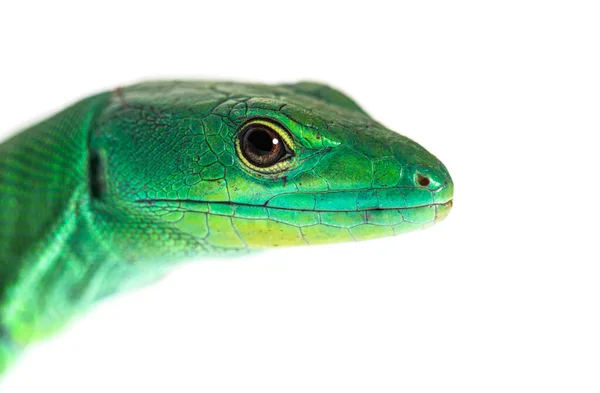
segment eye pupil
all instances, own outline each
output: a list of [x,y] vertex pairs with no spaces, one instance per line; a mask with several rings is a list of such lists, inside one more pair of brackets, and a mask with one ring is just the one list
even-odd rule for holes
[[248,132],[247,139],[248,144],[249,143],[250,147],[254,148],[255,152],[260,155],[263,155],[271,153],[274,147],[274,145],[278,143],[278,140],[272,136],[269,132],[263,129],[256,129]]

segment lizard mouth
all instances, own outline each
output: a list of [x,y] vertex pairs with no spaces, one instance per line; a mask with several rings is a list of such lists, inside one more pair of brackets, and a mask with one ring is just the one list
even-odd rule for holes
[[176,207],[190,207],[190,210],[198,210],[191,207],[196,206],[228,206],[234,208],[240,207],[249,208],[263,208],[271,210],[278,210],[304,212],[325,213],[345,213],[358,212],[381,211],[399,211],[422,208],[443,208],[450,209],[454,203],[452,199],[445,202],[418,204],[405,206],[391,207],[376,207],[351,209],[319,208],[313,208],[274,206],[267,203],[261,204],[253,204],[237,202],[221,201],[208,201],[206,200],[155,198],[153,199],[138,199],[134,201],[137,203],[155,206]]
[[136,203],[151,206],[170,208],[180,208],[216,214],[231,210],[266,209],[273,211],[303,212],[310,213],[357,213],[394,211],[401,212],[422,209],[434,209],[447,212],[451,209],[453,201],[453,186],[451,182],[433,190],[406,188],[370,189],[354,191],[342,190],[327,192],[305,193],[288,193],[277,195],[265,200],[251,201],[219,200],[168,198],[147,198],[134,200]]
[[[272,206],[267,203],[257,204],[223,201],[210,201],[186,199],[139,199],[134,202],[161,210],[203,213],[235,217],[250,218],[260,215],[261,210],[268,218],[279,215],[277,213],[286,213],[299,215],[308,214],[327,215],[331,216],[344,214],[349,215],[355,215],[359,214],[365,216],[364,222],[369,222],[369,218],[396,213],[406,220],[406,216],[418,211],[420,218],[420,223],[437,222],[446,218],[453,205],[453,199],[440,202],[398,206],[392,207],[368,207],[352,209],[321,208],[302,206]],[[422,221],[424,216],[429,216],[428,220]]]
[[252,198],[252,193],[248,193],[243,201],[230,200],[210,201],[200,195],[198,199],[166,198],[137,199],[136,203],[156,216],[160,221],[167,222],[184,232],[216,246],[231,248],[269,248],[287,245],[318,244],[364,240],[396,235],[429,227],[445,219],[453,206],[453,183],[449,183],[434,189],[419,187],[403,187],[356,190],[340,190],[314,193],[302,192],[281,193],[270,198]]

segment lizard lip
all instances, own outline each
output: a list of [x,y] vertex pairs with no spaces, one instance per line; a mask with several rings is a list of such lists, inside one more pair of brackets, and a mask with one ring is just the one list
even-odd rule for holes
[[446,217],[453,204],[453,199],[443,202],[429,203],[395,207],[375,207],[359,209],[330,209],[314,208],[312,209],[306,208],[275,206],[271,206],[267,203],[263,204],[255,204],[235,202],[225,201],[213,201],[185,199],[152,198],[154,199],[141,199],[135,200],[136,203],[152,205],[159,203],[170,203],[184,205],[216,205],[236,207],[240,206],[260,208],[265,208],[278,210],[297,211],[322,213],[349,212],[387,211],[404,211],[413,209],[433,207],[444,212],[443,216],[440,214],[436,215],[436,221],[441,220]]
[[450,199],[445,203],[438,205],[437,204],[436,210],[435,223],[439,222],[445,219],[448,215],[453,205],[453,199]]
[[371,188],[351,190],[345,189],[327,191],[311,192],[306,191],[281,193],[261,200],[237,201],[233,198],[228,200],[213,200],[186,198],[153,197],[136,199],[136,203],[151,205],[161,205],[167,208],[181,208],[210,213],[234,209],[266,209],[277,211],[328,213],[385,212],[397,212],[420,211],[424,209],[435,209],[436,216],[446,216],[452,206],[453,192],[453,184],[450,180],[435,189],[424,189],[420,187],[393,187]]

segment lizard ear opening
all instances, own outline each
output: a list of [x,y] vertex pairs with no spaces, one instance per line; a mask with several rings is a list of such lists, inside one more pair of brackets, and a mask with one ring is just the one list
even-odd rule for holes
[[89,167],[88,171],[89,175],[89,180],[90,194],[92,199],[99,199],[103,196],[106,191],[105,165],[104,160],[101,154],[97,151],[91,151],[89,158]]
[[283,85],[286,87],[292,89],[297,93],[307,95],[327,102],[349,110],[358,111],[366,114],[364,110],[349,97],[340,91],[324,84],[313,82],[300,82],[295,84]]

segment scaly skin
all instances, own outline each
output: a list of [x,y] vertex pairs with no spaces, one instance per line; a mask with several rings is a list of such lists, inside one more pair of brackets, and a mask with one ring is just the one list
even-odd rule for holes
[[[452,204],[453,184],[445,166],[421,146],[375,122],[350,99],[338,91],[320,84],[268,85],[189,81],[143,83],[90,97],[43,122],[28,129],[0,145],[0,256],[0,372],[22,347],[59,329],[72,317],[107,295],[156,279],[181,258],[225,254],[272,247],[361,240],[398,234],[432,225],[446,216]],[[284,130],[283,137],[293,155],[271,172],[251,165],[240,152],[238,133],[249,120],[273,122]]]

